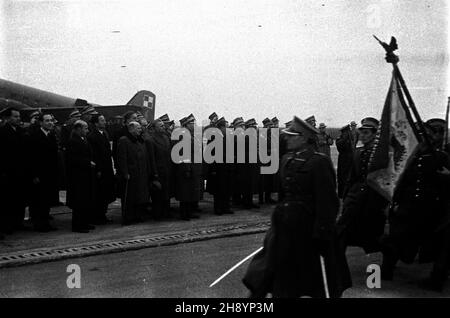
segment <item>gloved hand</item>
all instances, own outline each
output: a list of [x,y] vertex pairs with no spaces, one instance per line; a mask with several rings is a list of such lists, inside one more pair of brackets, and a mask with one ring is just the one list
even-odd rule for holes
[[330,242],[325,240],[318,239],[314,239],[313,245],[316,250],[320,255],[324,256],[329,252],[330,248]]
[[161,190],[162,186],[160,182],[156,180],[152,182],[151,187],[158,190]]

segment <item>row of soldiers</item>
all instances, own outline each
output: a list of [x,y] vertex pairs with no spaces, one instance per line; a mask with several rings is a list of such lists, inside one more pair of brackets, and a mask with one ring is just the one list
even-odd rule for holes
[[[92,105],[87,104],[81,109],[74,109],[65,123],[59,126],[52,114],[37,111],[31,114],[29,123],[23,124],[18,109],[10,108],[3,111],[0,132],[0,146],[4,151],[1,160],[1,200],[6,208],[0,216],[0,231],[7,234],[23,228],[25,208],[29,207],[30,217],[35,230],[43,232],[55,230],[51,223],[50,208],[59,205],[59,190],[67,190],[66,204],[72,209],[72,231],[85,233],[110,221],[106,215],[109,205],[119,196],[122,200],[122,221],[124,225],[141,221],[151,201],[152,214],[155,219],[170,217],[170,198],[176,198],[180,203],[180,219],[187,220],[198,217],[199,203],[205,190],[214,195],[214,213],[218,215],[233,213],[230,205],[247,209],[260,207],[252,201],[254,194],[259,194],[259,204],[276,202],[272,195],[278,191],[279,175],[260,175],[259,164],[248,163],[224,164],[217,163],[209,164],[189,162],[173,163],[170,152],[177,141],[170,139],[176,123],[165,114],[150,123],[138,112],[129,112],[123,115],[123,123],[120,127],[107,125],[105,117],[98,113]],[[255,119],[244,121],[240,116],[231,123],[213,113],[208,127],[215,127],[221,130],[228,128],[258,129]],[[180,120],[181,126],[193,132],[195,119],[192,114]],[[279,120],[275,117],[262,121],[265,128],[278,128]],[[330,136],[325,151],[329,153]]]

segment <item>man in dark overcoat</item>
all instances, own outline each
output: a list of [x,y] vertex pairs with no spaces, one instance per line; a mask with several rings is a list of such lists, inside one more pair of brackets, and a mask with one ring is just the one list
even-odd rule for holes
[[221,131],[221,136],[215,136],[215,138],[222,138],[222,149],[213,149],[216,151],[222,151],[222,162],[214,162],[209,165],[208,173],[207,190],[214,196],[214,212],[216,215],[229,214],[233,214],[230,208],[233,176],[232,163],[226,163],[227,145],[226,139],[227,134],[226,127],[227,122],[224,117],[220,117],[215,124],[217,128]]
[[354,157],[355,149],[356,144],[353,139],[353,135],[349,124],[341,128],[341,133],[339,137],[336,141],[336,145],[338,153],[337,174],[337,178],[338,194],[339,198],[343,198],[345,188],[348,180]]
[[[243,281],[251,293],[251,297],[264,297],[270,292],[273,297],[296,298],[303,296],[318,297],[325,298],[327,289],[330,297],[340,297],[343,291],[351,286],[351,279],[343,248],[339,247],[336,237],[335,221],[339,208],[339,202],[336,192],[335,174],[330,158],[317,152],[317,130],[310,125],[297,117],[294,117],[293,124],[285,131],[288,152],[282,157],[280,174],[284,191],[283,201],[278,204],[272,215],[272,224],[265,238],[263,250],[257,254],[251,262]],[[326,279],[327,285],[323,284]]]
[[198,163],[194,162],[195,143],[196,144],[201,147],[202,140],[197,140],[194,134],[195,117],[191,114],[180,121],[180,122],[185,134],[181,138],[189,138],[191,145],[191,153],[188,155],[184,154],[186,158],[179,162],[175,166],[175,177],[176,181],[175,186],[175,197],[180,203],[180,218],[184,220],[188,220],[192,218],[198,218],[198,215],[194,214],[194,212],[201,197],[201,183],[200,183],[202,172],[202,162]]
[[117,171],[121,185],[122,225],[128,225],[135,222],[141,222],[143,217],[143,213],[150,200],[150,189],[152,181],[154,181],[156,171],[152,171],[148,150],[144,140],[141,135],[143,130],[139,123],[133,121],[128,124],[128,130],[127,134],[119,139],[117,149]]
[[91,117],[91,125],[92,129],[88,134],[87,138],[93,153],[93,161],[95,164],[95,170],[94,187],[95,199],[92,218],[91,220],[93,224],[104,224],[108,222],[108,218],[106,216],[109,204],[115,201],[115,181],[113,167],[111,145],[109,135],[106,129],[106,121],[103,115],[98,114]]
[[87,139],[88,129],[88,124],[82,120],[78,120],[73,124],[71,137],[68,142],[66,151],[67,159],[67,166],[68,188],[67,195],[72,211],[72,232],[86,233],[96,228],[90,224],[90,219],[93,213],[94,199],[94,182],[95,164],[93,161],[93,153]]
[[32,130],[30,134],[28,156],[34,159],[30,162],[31,172],[30,178],[31,186],[31,195],[29,209],[32,222],[35,229],[40,232],[47,232],[56,229],[49,224],[49,216],[50,208],[54,202],[54,193],[58,180],[58,146],[54,130],[54,126],[53,119],[51,114],[40,114],[38,120],[40,128]]
[[[240,177],[239,181],[241,184],[243,205],[244,209],[248,209],[259,208],[259,206],[253,202],[253,197],[254,194],[258,193],[259,170],[259,166],[258,162],[250,162],[251,156],[255,155],[257,161],[258,159],[258,140],[257,123],[253,117],[245,122],[245,163],[239,166],[240,167],[239,176]],[[252,147],[252,143],[257,146],[254,148]]]
[[28,167],[25,161],[26,157],[26,140],[24,132],[21,126],[21,118],[19,110],[10,107],[3,111],[2,115],[5,121],[4,125],[0,127],[0,147],[1,151],[0,160],[0,193],[2,205],[0,216],[0,230],[6,234],[10,234],[15,231],[23,228],[26,200],[24,189],[26,189],[27,181],[26,167]]
[[170,186],[172,162],[171,159],[171,141],[164,128],[164,124],[159,118],[150,124],[152,129],[147,142],[151,143],[154,154],[155,167],[157,172],[159,182],[161,186],[159,190],[157,187],[151,187],[151,194],[153,214],[155,219],[165,218],[170,217],[169,213],[170,203]]

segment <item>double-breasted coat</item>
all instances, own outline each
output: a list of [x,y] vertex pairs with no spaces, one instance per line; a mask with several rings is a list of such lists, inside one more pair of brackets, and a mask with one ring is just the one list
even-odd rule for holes
[[351,279],[344,252],[337,241],[335,224],[339,206],[339,202],[336,192],[334,168],[329,158],[311,150],[306,150],[293,153],[288,153],[282,158],[280,174],[285,195],[282,202],[275,208],[272,217],[272,224],[265,238],[263,250],[253,258],[249,266],[243,281],[255,297],[263,297],[269,292],[275,297],[298,297],[302,296],[325,297],[325,289],[320,257],[322,255],[325,265],[329,291],[331,297],[339,297],[345,289],[351,286]]

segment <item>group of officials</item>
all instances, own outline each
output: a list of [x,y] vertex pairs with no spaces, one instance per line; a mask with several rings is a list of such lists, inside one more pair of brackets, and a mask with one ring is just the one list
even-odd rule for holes
[[[55,118],[50,114],[37,112],[31,115],[30,123],[24,128],[18,109],[10,108],[3,111],[0,132],[0,200],[3,206],[0,216],[0,232],[8,234],[23,227],[25,206],[29,207],[32,224],[37,231],[50,231],[55,229],[51,224],[50,207],[59,204],[59,189],[67,189],[66,205],[72,209],[72,231],[86,233],[98,225],[108,223],[107,206],[119,196],[121,203],[123,225],[141,222],[151,203],[151,215],[156,219],[170,217],[170,199],[179,200],[179,217],[184,220],[199,217],[199,204],[206,190],[214,196],[214,214],[232,214],[232,206],[247,209],[260,208],[254,201],[254,195],[259,194],[259,203],[277,204],[272,217],[272,225],[265,238],[263,250],[254,257],[243,281],[254,297],[262,297],[270,293],[276,297],[323,296],[337,297],[352,284],[345,254],[346,246],[359,246],[367,253],[383,252],[382,279],[392,280],[397,262],[412,263],[419,254],[419,260],[434,263],[429,278],[421,282],[421,287],[441,291],[449,273],[450,259],[450,220],[449,201],[450,169],[449,148],[443,141],[447,126],[445,120],[433,119],[425,122],[427,141],[421,144],[396,191],[392,203],[386,200],[368,185],[366,180],[379,121],[374,118],[363,118],[360,128],[354,121],[342,128],[336,143],[338,154],[337,176],[330,157],[330,146],[335,142],[322,123],[317,128],[314,116],[302,120],[296,117],[281,129],[277,117],[264,119],[262,127],[280,129],[278,149],[271,149],[271,134],[266,137],[268,151],[279,151],[280,168],[276,174],[264,175],[260,173],[261,163],[250,163],[249,142],[245,144],[245,163],[226,163],[227,143],[223,142],[223,162],[207,163],[190,160],[172,161],[171,150],[180,140],[171,139],[176,123],[166,114],[149,123],[138,111],[123,114],[122,125],[112,130],[107,126],[105,117],[88,104],[79,110],[75,109],[64,124],[55,126]],[[231,128],[242,133],[247,130],[258,130],[256,119],[235,118],[231,123],[214,113],[209,116],[210,124],[202,129],[214,127],[222,132],[219,138],[226,138],[225,129]],[[194,133],[196,118],[192,114],[179,120],[191,140],[191,160],[197,145],[205,144]],[[277,201],[271,196],[278,192]]]
[[[0,199],[3,205],[0,215],[0,237],[24,229],[25,210],[27,206],[34,231],[45,232],[56,230],[49,213],[51,208],[62,204],[59,200],[59,190],[66,190],[66,205],[72,209],[72,231],[86,233],[110,221],[107,214],[109,204],[120,198],[122,211],[122,224],[126,225],[142,221],[149,214],[155,219],[172,217],[170,203],[171,197],[179,201],[179,217],[184,220],[199,217],[199,204],[205,190],[214,196],[214,213],[218,215],[232,214],[231,206],[249,209],[260,207],[253,200],[254,194],[259,194],[259,204],[274,204],[273,193],[279,192],[279,175],[260,175],[259,163],[226,163],[226,148],[223,163],[197,163],[193,161],[172,162],[171,151],[178,140],[171,140],[171,134],[175,127],[174,121],[166,114],[149,123],[141,113],[131,111],[123,114],[121,126],[108,125],[104,116],[98,113],[92,105],[86,103],[73,110],[64,124],[58,123],[52,114],[36,111],[29,115],[29,122],[23,123],[19,109],[9,108],[2,111],[0,129],[0,148],[2,152],[0,167]],[[245,121],[239,116],[231,124],[214,113],[209,116],[210,124],[202,129],[214,127],[222,131],[225,139],[225,128],[257,129],[257,122],[253,119]],[[195,118],[192,114],[180,120],[180,126],[191,132],[191,142],[203,144],[204,140],[197,140],[194,132]],[[329,154],[329,147],[333,142],[323,129],[323,152]],[[264,119],[263,124],[265,128],[278,128],[278,118]],[[270,152],[270,133],[267,141]],[[246,146],[246,160],[250,149]]]

